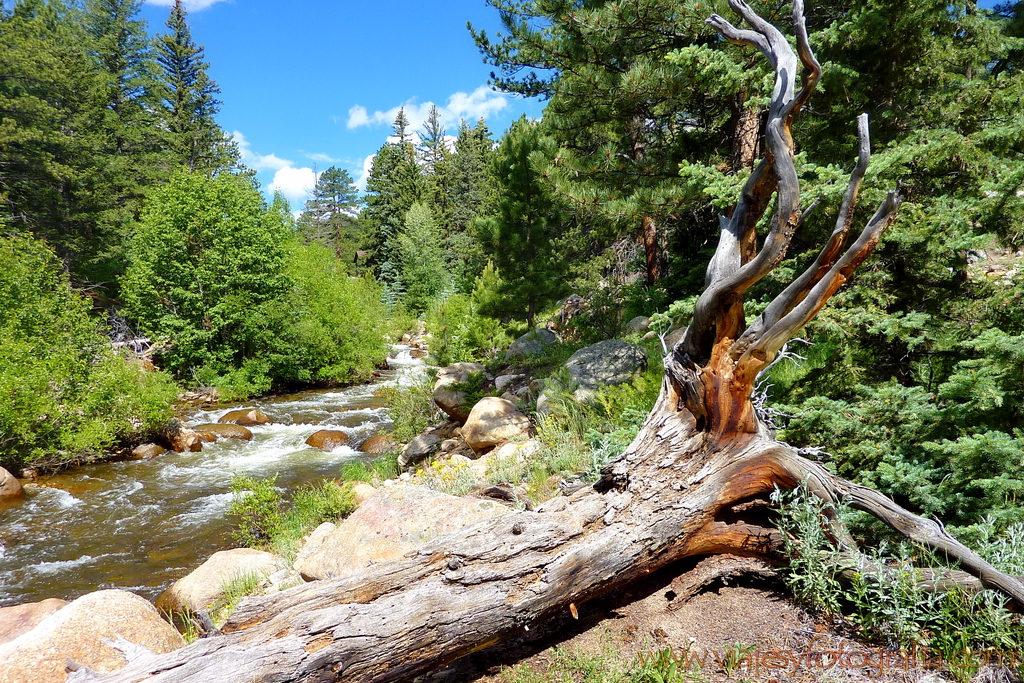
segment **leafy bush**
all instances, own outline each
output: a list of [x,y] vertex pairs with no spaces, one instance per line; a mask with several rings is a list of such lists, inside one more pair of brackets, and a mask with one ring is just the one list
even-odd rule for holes
[[229,513],[237,518],[236,527],[232,535],[234,541],[244,547],[257,548],[267,547],[279,533],[283,522],[283,495],[275,486],[276,476],[266,479],[257,479],[253,477],[235,476],[232,480],[230,490],[234,496],[229,507]]
[[227,399],[265,393],[275,386],[297,383],[341,383],[365,378],[384,355],[385,316],[378,287],[371,280],[349,277],[330,249],[318,244],[301,245],[277,207],[267,209],[257,188],[248,177],[224,174],[213,177],[181,171],[151,197],[130,250],[128,269],[121,283],[127,314],[149,334],[169,344],[160,361],[184,380],[216,385]]
[[148,373],[114,351],[89,316],[89,302],[73,290],[57,259],[43,244],[26,237],[0,237],[0,325],[0,428],[0,465],[16,471],[26,465],[47,468],[59,467],[89,460],[128,436],[154,430],[170,416],[176,389],[164,373]]
[[[774,495],[780,510],[779,528],[783,531],[790,564],[784,576],[797,597],[831,615],[846,610],[860,637],[896,647],[916,646],[938,650],[959,680],[966,681],[975,673],[976,667],[962,665],[964,658],[955,656],[966,651],[1019,652],[1024,646],[1024,632],[1020,616],[1009,614],[1000,595],[989,590],[972,595],[958,588],[944,594],[925,591],[917,564],[940,568],[948,566],[945,560],[924,549],[901,543],[891,549],[883,543],[876,552],[860,560],[848,585],[839,582],[839,572],[849,565],[824,532],[833,517],[847,523],[853,514],[845,505],[827,506],[801,486],[792,492]],[[991,519],[975,531],[982,542],[976,550],[1001,571],[1017,572],[1024,563],[1024,524],[1015,524],[998,535]]]
[[344,465],[339,473],[339,477],[346,482],[361,481],[378,487],[386,479],[395,479],[400,475],[401,471],[397,463],[398,453],[392,453],[379,456],[373,459],[359,460],[349,462]]
[[433,401],[433,382],[427,377],[421,381],[407,386],[391,386],[382,388],[379,395],[384,399],[393,423],[391,434],[399,441],[408,441],[416,437],[428,426],[442,420],[444,415]]
[[435,300],[427,310],[425,317],[428,329],[432,331],[434,337],[430,353],[438,365],[444,366],[457,362],[480,362],[492,356],[497,350],[505,347],[512,341],[505,329],[497,319],[481,314],[481,308],[491,295],[497,275],[492,266],[488,266],[478,280],[473,294],[455,294],[444,299]]

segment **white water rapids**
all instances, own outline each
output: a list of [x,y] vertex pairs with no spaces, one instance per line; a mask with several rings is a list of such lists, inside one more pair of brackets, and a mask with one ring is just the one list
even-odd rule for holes
[[[262,478],[277,475],[277,485],[284,489],[336,475],[343,462],[368,457],[350,447],[389,427],[389,417],[374,393],[383,385],[411,383],[425,368],[423,361],[412,358],[408,347],[397,345],[383,381],[333,390],[315,390],[188,414],[187,425],[212,422],[231,409],[259,406],[275,423],[251,428],[253,440],[222,439],[197,453],[168,453],[147,461],[125,461],[89,466],[39,480],[40,486],[28,488],[26,500],[0,510],[0,607],[54,597],[70,600],[97,589],[114,587],[132,590],[152,600],[175,580],[203,562],[212,552],[231,547],[231,523],[226,514],[231,499],[230,482],[235,474]],[[318,429],[340,429],[350,436],[350,444],[327,453],[306,446],[304,440]]]

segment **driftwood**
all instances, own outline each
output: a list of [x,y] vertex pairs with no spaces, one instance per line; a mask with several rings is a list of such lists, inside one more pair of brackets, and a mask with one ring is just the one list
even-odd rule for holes
[[[856,237],[850,233],[854,207],[870,154],[866,115],[859,118],[860,153],[833,233],[812,266],[788,286],[748,328],[744,320],[743,294],[782,260],[804,216],[793,158],[792,121],[814,88],[821,71],[808,43],[801,0],[794,0],[795,52],[782,33],[755,14],[742,0],[729,1],[750,28],[740,30],[716,14],[708,20],[729,41],[758,48],[775,68],[776,80],[765,133],[765,156],[754,169],[731,216],[721,218],[721,237],[690,327],[666,359],[661,395],[635,440],[596,485],[547,502],[537,510],[512,512],[436,539],[400,561],[376,565],[348,578],[318,582],[244,602],[216,637],[203,639],[168,655],[144,658],[100,680],[114,682],[403,681],[528,629],[544,619],[685,557],[719,553],[774,557],[781,541],[758,502],[777,487],[792,488],[804,481],[812,493],[827,501],[846,500],[855,508],[869,512],[903,534],[955,559],[985,587],[997,589],[1024,607],[1024,584],[999,572],[947,534],[941,525],[906,511],[881,494],[841,479],[782,444],[759,418],[750,400],[756,378],[797,330],[805,325],[871,252],[901,204],[898,194],[891,191]],[[777,206],[759,250],[756,228],[775,194]],[[794,79],[802,66],[804,77],[799,90]]]

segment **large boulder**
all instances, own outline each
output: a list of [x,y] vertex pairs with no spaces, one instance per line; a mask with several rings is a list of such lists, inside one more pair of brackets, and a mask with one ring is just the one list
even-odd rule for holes
[[163,431],[163,439],[172,451],[179,452],[197,452],[202,450],[202,439],[195,431],[189,428],[182,422],[175,417],[168,422]]
[[313,580],[344,576],[355,572],[371,564],[399,558],[433,538],[484,519],[506,513],[509,509],[499,503],[471,498],[460,498],[419,486],[393,486],[379,489],[352,514],[334,529],[318,538],[316,548],[304,554],[295,564],[304,579]]
[[217,420],[219,424],[233,424],[247,427],[267,424],[271,424],[272,420],[258,408],[230,411]]
[[0,500],[19,498],[24,495],[23,487],[17,478],[5,469],[0,466]]
[[382,454],[392,452],[398,448],[399,442],[389,435],[384,434],[372,436],[362,443],[359,447],[360,452],[372,454]]
[[194,571],[177,581],[160,595],[156,602],[156,607],[162,611],[172,613],[197,612],[201,610],[210,611],[224,596],[223,588],[226,584],[239,577],[248,574],[254,574],[265,580],[272,574],[281,568],[279,561],[272,553],[248,548],[235,549],[216,552]]
[[460,423],[464,422],[468,416],[471,406],[468,402],[468,389],[475,376],[483,378],[487,369],[481,364],[464,362],[450,365],[438,371],[433,392],[433,398],[436,404],[447,414]]
[[495,397],[485,397],[474,406],[462,430],[463,440],[477,453],[502,443],[528,438],[531,426],[529,419],[514,406],[510,401]]
[[413,439],[405,448],[399,456],[397,463],[403,469],[417,464],[425,459],[439,450],[442,439],[438,436],[434,434],[421,434]]
[[525,334],[514,341],[509,347],[507,351],[507,357],[517,357],[541,354],[549,347],[558,342],[558,338],[555,333],[547,329],[540,328]]
[[195,426],[194,429],[202,437],[205,435],[212,435],[215,439],[220,438],[227,438],[238,439],[248,441],[253,438],[253,433],[247,428],[243,426],[235,424],[206,423]]
[[338,430],[319,430],[306,439],[305,443],[310,446],[328,452],[342,446],[348,445],[349,441],[349,436],[345,432]]
[[42,601],[16,605],[0,608],[0,644],[6,643],[33,629],[47,617],[67,605],[66,601],[56,598],[49,598]]
[[595,391],[603,386],[620,384],[626,382],[646,367],[646,356],[640,347],[618,339],[610,339],[581,349],[572,355],[565,364],[571,379],[577,388],[573,395],[580,401],[590,399]]
[[148,601],[127,591],[119,590],[102,590],[81,597],[44,619],[35,628],[0,646],[0,683],[60,683],[65,681],[67,660],[101,673],[112,673],[127,665],[125,655],[108,642],[120,639],[158,654],[168,653],[185,645],[185,640]]

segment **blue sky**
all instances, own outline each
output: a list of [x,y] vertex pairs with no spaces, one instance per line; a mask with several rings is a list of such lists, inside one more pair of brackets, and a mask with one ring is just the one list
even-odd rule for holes
[[[466,28],[467,21],[493,35],[499,26],[497,13],[482,0],[390,0],[386,2],[302,0],[285,5],[272,0],[186,0],[194,40],[205,47],[211,75],[221,87],[222,110],[218,118],[220,125],[239,139],[246,164],[256,170],[265,190],[281,189],[298,210],[314,182],[314,170],[322,171],[333,165],[348,170],[357,181],[365,177],[371,155],[385,142],[398,107],[403,105],[416,127],[425,117],[431,103],[437,104],[453,133],[461,117],[473,121],[484,116],[496,138],[520,115],[539,117],[543,103],[489,91],[486,85],[491,66],[484,64]],[[147,0],[141,13],[151,32],[163,31],[171,0]],[[980,6],[992,7],[996,0],[981,0]]]
[[[386,141],[397,108],[405,104],[407,115],[417,127],[435,102],[454,134],[461,117],[473,121],[483,115],[496,137],[521,115],[540,116],[542,103],[490,91],[486,85],[491,67],[483,63],[466,27],[467,20],[492,35],[499,25],[497,13],[482,0],[355,2],[351,0],[301,1],[285,5],[267,0],[185,0],[194,40],[205,47],[211,75],[221,88],[222,108],[217,120],[226,131],[237,134],[247,165],[255,169],[265,189],[280,188],[299,210],[314,181],[313,171],[335,166],[346,169],[358,180],[364,173],[368,158]],[[171,0],[147,0],[141,12],[151,32],[163,32]]]

